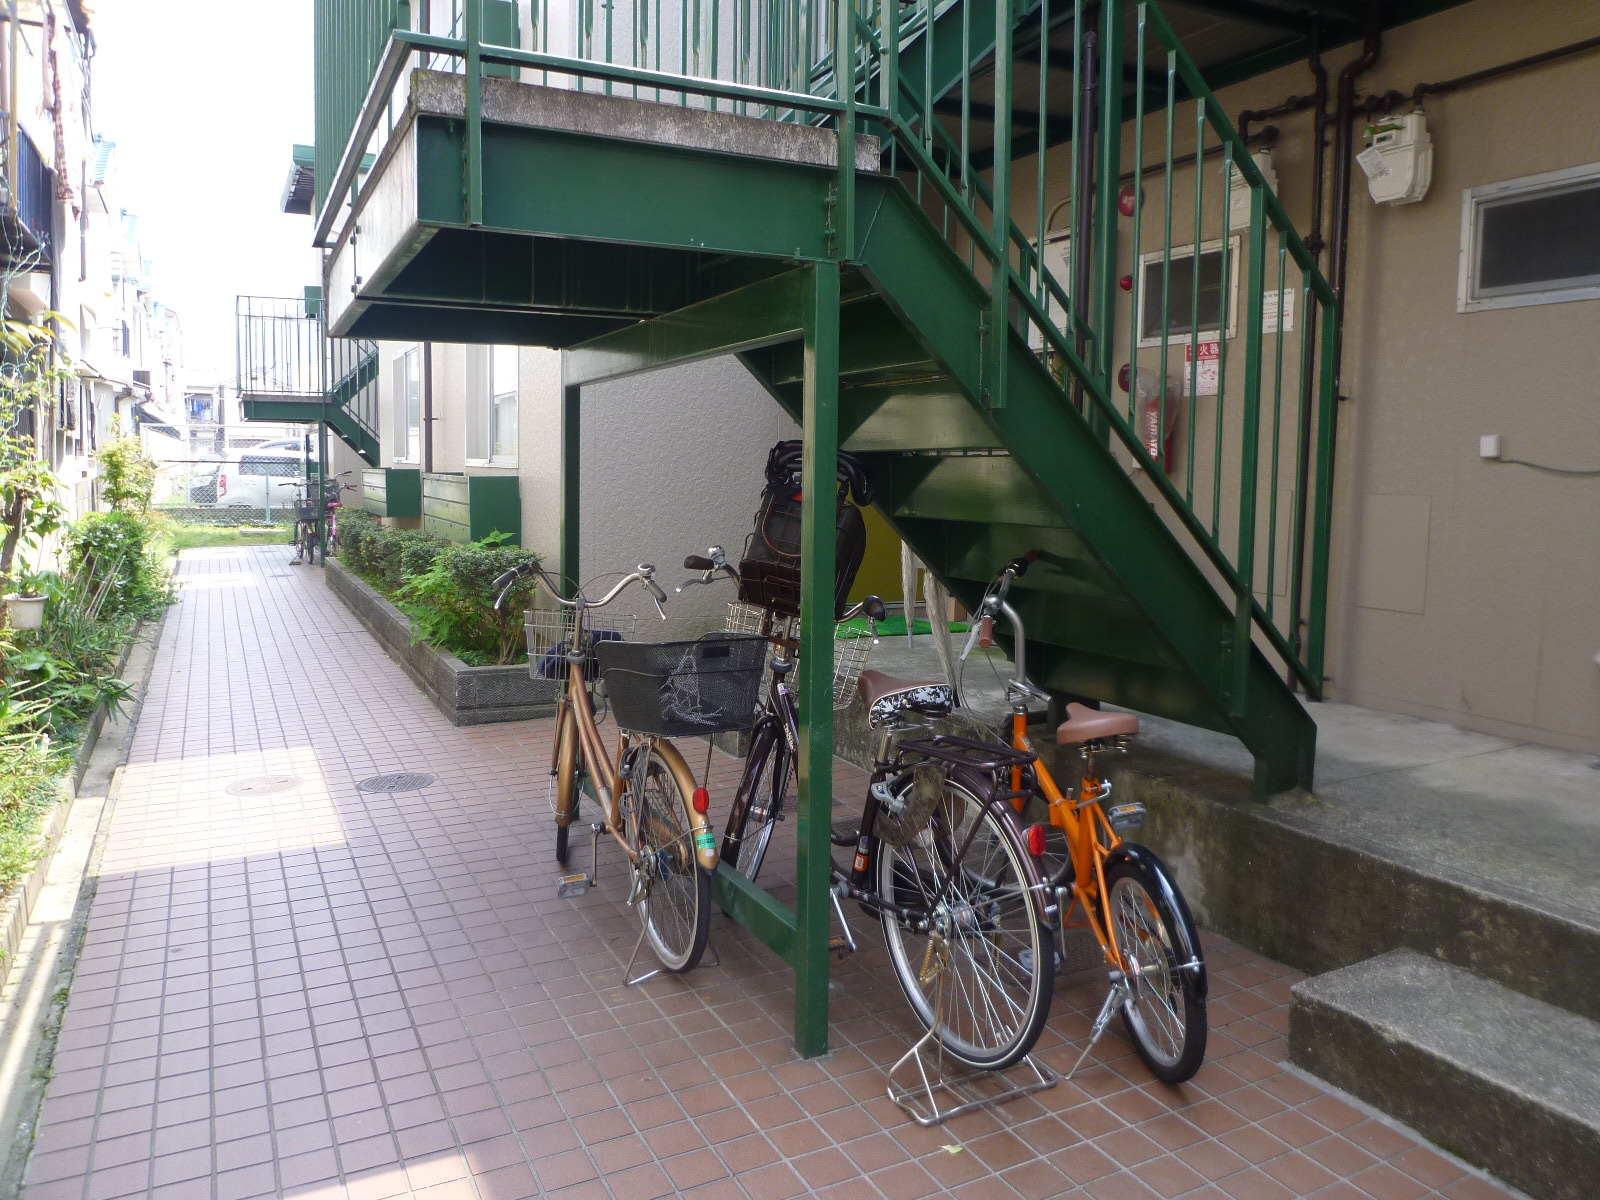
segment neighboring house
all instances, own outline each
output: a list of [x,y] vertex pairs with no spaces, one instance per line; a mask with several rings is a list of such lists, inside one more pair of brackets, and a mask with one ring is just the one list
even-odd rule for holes
[[160,303],[148,288],[148,265],[139,246],[137,217],[115,204],[114,144],[94,133],[88,102],[94,43],[89,10],[78,0],[35,0],[0,9],[0,57],[17,103],[0,130],[4,177],[3,207],[0,211],[7,316],[31,319],[48,310],[64,316],[57,338],[78,379],[50,408],[37,432],[41,451],[60,478],[70,517],[95,507],[96,450],[116,429],[129,434],[143,424],[167,429],[182,421],[182,333],[177,314]]
[[[1181,532],[1185,504],[1231,567],[1254,566],[1255,662],[1320,681],[1329,697],[1573,749],[1600,753],[1600,420],[1587,353],[1600,319],[1600,125],[1585,119],[1600,72],[1600,9],[1545,0],[1375,4],[1364,62],[1360,5],[1177,1],[1163,6],[1224,113],[1253,111],[1248,144],[1318,268],[1302,270],[1248,202],[1261,189],[1208,154],[1194,169],[1196,108],[1187,79],[1176,78],[1169,145],[1165,49],[1151,35],[1140,70],[1131,5],[1123,36],[1121,126],[1112,126],[1122,210],[1077,200],[1105,169],[1074,154],[1072,5],[1040,36],[1037,4],[1018,4],[1011,213],[1085,316],[1085,369],[1153,453],[1143,466],[1120,446],[1112,455],[1152,504],[1169,505],[1150,472],[1165,469],[1179,493],[1162,520]],[[418,153],[463,155],[442,124],[463,105],[458,63],[441,54],[394,92],[389,121],[371,122],[355,213],[334,184],[387,31],[363,45],[331,37],[320,45],[322,77],[350,82],[318,96],[319,146],[306,158],[303,203],[324,236],[327,321],[334,334],[379,339],[378,438],[382,465],[517,477],[527,544],[556,552],[563,478],[561,348],[676,306],[637,298],[665,278],[669,251],[601,252],[600,243],[666,245],[670,219],[695,230],[670,260],[709,274],[725,265],[708,252],[719,227],[678,210],[693,187],[676,177],[612,176],[585,213],[580,180],[533,170],[541,122],[569,121],[552,163],[574,145],[611,169],[599,104],[575,116],[509,84],[573,86],[572,78],[499,65],[484,86],[499,123],[482,194],[495,232],[474,229],[455,194],[407,168]],[[1050,445],[1021,436],[997,404],[964,443],[918,450],[915,409],[889,442],[887,421],[846,430],[910,486],[922,453],[953,481],[997,441],[1015,464],[975,489],[963,524],[938,532],[932,492],[885,502],[890,518],[964,594],[982,576],[973,558],[1064,527],[1082,533],[1084,600],[1062,581],[1037,667],[1049,685],[1238,732],[1261,756],[1271,735],[1241,714],[1239,652],[1161,607],[1110,537],[1083,533],[1081,504],[1051,479]],[[766,446],[795,427],[772,397],[794,387],[748,356],[695,363],[586,388],[581,410],[584,575],[744,535]],[[950,142],[992,186],[996,120],[991,29],[967,75],[936,81],[932,103]],[[498,26],[505,5],[485,6],[484,40],[595,60],[630,42],[627,4],[611,7],[615,28],[534,27],[523,4],[516,28]],[[717,215],[755,277],[781,268],[762,236],[779,225],[781,203],[747,221],[737,199]],[[1307,337],[1316,301],[1318,270],[1344,291],[1343,350],[1336,360]],[[459,5],[411,5],[415,28],[460,36]],[[964,259],[982,257],[930,188],[917,194]],[[927,347],[935,332],[909,313],[916,296],[892,296],[891,312]],[[915,363],[873,380],[911,404]],[[1241,435],[1265,445],[1245,472],[1221,448]],[[1057,490],[1047,520],[1015,502],[1036,487]],[[734,79],[726,54],[710,46],[696,71]],[[1293,409],[1273,422],[1274,396],[1306,399],[1304,427]],[[1262,424],[1250,434],[1239,398],[1249,388]],[[642,65],[681,71],[680,53],[659,51]],[[1341,237],[1336,180],[1348,183],[1348,233]],[[1251,341],[1266,343],[1259,379],[1248,380]],[[826,256],[792,243],[786,268]],[[829,86],[771,73],[756,85]],[[318,19],[329,23],[350,0],[321,0]],[[1350,150],[1318,153],[1315,127]],[[1253,553],[1238,533],[1252,496]],[[1132,398],[1115,387],[1123,364],[1134,367]],[[921,63],[900,75],[902,89],[921,89]],[[901,179],[932,171],[899,154]],[[1252,699],[1270,692],[1269,671],[1248,682]],[[901,39],[907,63],[920,52],[915,28]],[[1340,108],[1341,72],[1352,63],[1351,94]],[[1230,604],[1205,554],[1190,552]],[[956,371],[956,346],[933,363]],[[1311,68],[1320,41],[1324,92]],[[1059,296],[1040,302],[1060,322]],[[1285,668],[1273,635],[1293,651]]]

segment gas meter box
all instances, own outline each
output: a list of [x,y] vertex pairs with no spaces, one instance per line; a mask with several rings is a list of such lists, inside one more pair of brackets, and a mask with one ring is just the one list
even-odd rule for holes
[[[1230,231],[1249,227],[1251,216],[1251,191],[1237,165],[1229,161],[1227,165],[1227,181],[1230,214],[1229,219]],[[1270,190],[1276,195],[1278,184],[1270,148],[1253,152],[1252,157]]]
[[1368,147],[1355,157],[1367,176],[1370,195],[1376,203],[1399,205],[1414,203],[1424,198],[1431,183],[1433,148],[1423,112],[1419,109],[1403,116],[1385,118],[1367,126]]

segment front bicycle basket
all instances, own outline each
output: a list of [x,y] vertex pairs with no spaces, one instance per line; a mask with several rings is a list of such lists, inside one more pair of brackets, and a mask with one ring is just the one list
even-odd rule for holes
[[318,506],[313,503],[302,503],[297,506],[297,522],[316,522],[319,518]]
[[714,633],[695,640],[654,643],[603,641],[593,647],[618,728],[654,736],[681,737],[750,729],[756,718],[768,645],[760,636]]
[[[847,708],[855,697],[855,684],[868,659],[874,639],[867,636],[855,637],[836,637],[834,643],[834,668],[832,684],[833,706],[836,712]],[[775,649],[778,641],[798,642],[799,617],[789,617],[755,605],[733,602],[728,605],[727,632],[756,633],[773,640]],[[795,670],[790,677],[790,685],[797,688],[799,675],[797,662]]]

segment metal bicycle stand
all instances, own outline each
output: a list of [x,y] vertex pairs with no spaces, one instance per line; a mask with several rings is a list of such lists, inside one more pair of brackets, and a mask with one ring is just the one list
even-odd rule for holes
[[[923,981],[934,975],[934,1025],[887,1071],[887,1097],[907,1112],[920,1127],[936,1126],[964,1113],[1055,1087],[1063,1078],[1052,1069],[1029,1055],[1007,1071],[978,1070],[947,1061],[943,1045],[937,1037],[938,1015],[943,1009],[945,975],[951,955],[947,943],[935,934],[923,967]],[[896,1075],[906,1071],[908,1064],[915,1072],[905,1083],[896,1083]],[[1014,1079],[1011,1075],[1031,1074],[1031,1078]],[[940,1097],[950,1098],[943,1106]]]

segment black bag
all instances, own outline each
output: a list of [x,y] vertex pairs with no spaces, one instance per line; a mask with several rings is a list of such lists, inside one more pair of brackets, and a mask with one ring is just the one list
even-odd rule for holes
[[[787,617],[799,614],[801,526],[800,442],[793,440],[778,443],[769,455],[766,486],[740,565],[739,600]],[[840,452],[836,524],[835,619],[848,607],[847,599],[864,556],[866,537],[864,520],[857,504],[869,503],[873,492],[872,479],[856,456]]]

